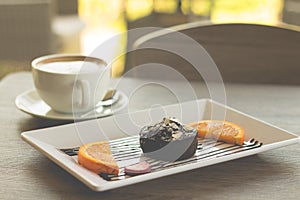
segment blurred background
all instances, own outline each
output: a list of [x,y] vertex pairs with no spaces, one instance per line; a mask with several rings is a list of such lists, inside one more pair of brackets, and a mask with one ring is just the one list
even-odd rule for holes
[[[214,23],[232,23],[236,22],[275,25],[285,23],[297,26],[300,26],[300,0],[181,0],[0,0],[0,42],[1,46],[0,51],[0,79],[12,72],[26,70],[30,70],[30,62],[36,57],[47,54],[60,53],[74,53],[89,54],[99,45],[104,41],[117,34],[134,28],[145,27],[167,27],[188,22],[201,21],[206,21]],[[126,62],[126,58],[122,58],[112,72],[116,76],[122,75]],[[127,42],[127,38],[122,38],[117,45],[125,51]]]

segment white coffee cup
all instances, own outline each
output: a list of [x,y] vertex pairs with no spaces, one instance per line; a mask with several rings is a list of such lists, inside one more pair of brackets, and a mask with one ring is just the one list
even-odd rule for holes
[[79,113],[88,111],[94,108],[98,102],[102,100],[106,93],[109,87],[111,75],[111,70],[105,62],[98,58],[79,55],[69,55],[59,54],[57,55],[50,55],[37,58],[32,61],[32,71],[35,87],[41,99],[51,107],[55,111],[66,113]]

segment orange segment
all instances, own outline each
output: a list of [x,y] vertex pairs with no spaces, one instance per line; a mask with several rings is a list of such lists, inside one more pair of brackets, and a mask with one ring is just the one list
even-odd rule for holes
[[244,141],[244,132],[243,128],[231,122],[226,121],[214,120],[202,120],[204,121],[194,122],[189,125],[195,128],[196,128],[198,133],[198,137],[205,138],[213,138],[219,140],[217,141],[222,141],[228,143],[242,145]]
[[100,141],[102,142],[97,142],[85,144],[80,147],[78,154],[78,163],[84,167],[98,174],[103,173],[101,172],[112,174],[116,174],[117,176],[119,172],[119,168],[115,160],[112,155],[110,150],[109,143],[106,141]]

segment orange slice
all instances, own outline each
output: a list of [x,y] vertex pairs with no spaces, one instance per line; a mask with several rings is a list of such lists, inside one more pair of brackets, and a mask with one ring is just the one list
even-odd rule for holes
[[109,143],[106,141],[100,141],[102,142],[97,142],[85,144],[80,147],[78,154],[78,163],[84,167],[98,174],[103,173],[116,174],[117,176],[119,172],[119,168],[115,160],[112,155],[110,150]]
[[222,141],[228,143],[242,145],[244,141],[244,132],[243,128],[231,122],[226,121],[214,120],[202,120],[204,121],[194,122],[189,125],[195,128],[196,128],[198,133],[198,137],[205,138],[213,138],[219,140],[217,141]]

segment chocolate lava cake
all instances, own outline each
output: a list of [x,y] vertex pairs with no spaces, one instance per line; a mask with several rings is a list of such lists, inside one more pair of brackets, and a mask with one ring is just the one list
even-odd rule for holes
[[140,146],[143,151],[145,156],[150,157],[161,160],[172,161],[181,160],[186,159],[192,157],[195,153],[198,144],[197,135],[197,130],[189,126],[184,125],[179,122],[176,118],[171,118],[165,117],[162,121],[152,126],[147,126],[142,128],[140,132]]

